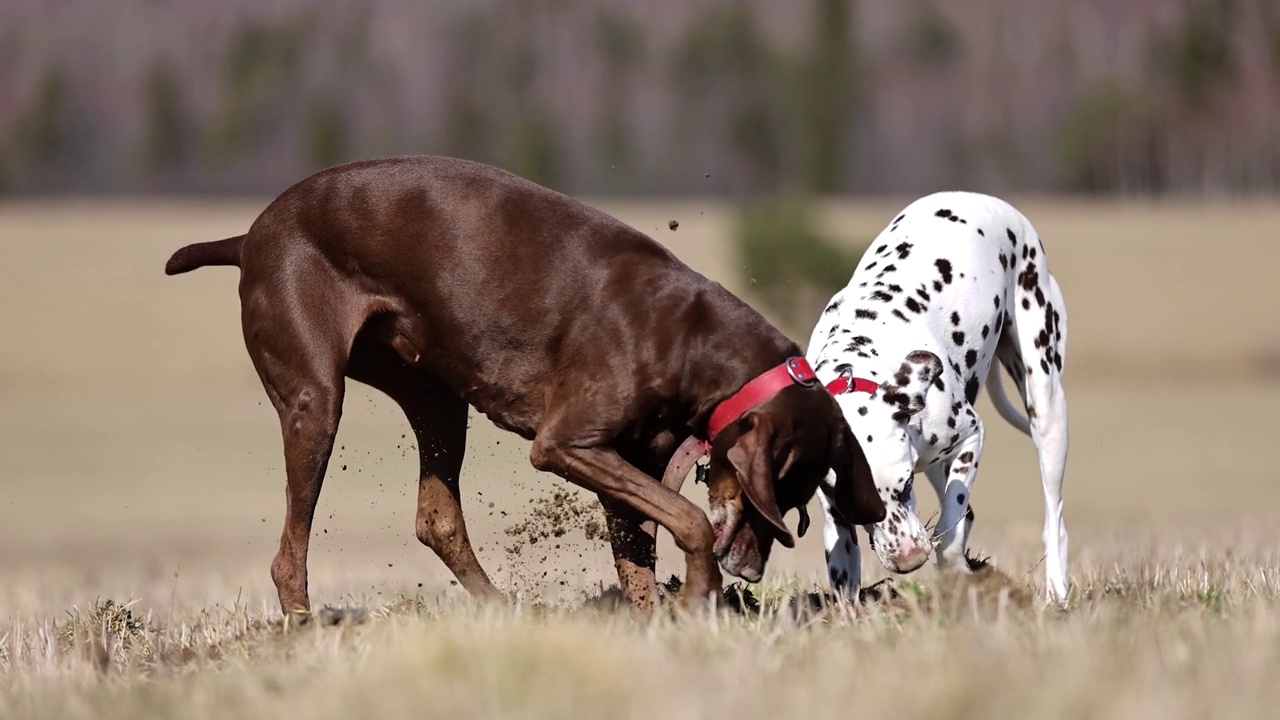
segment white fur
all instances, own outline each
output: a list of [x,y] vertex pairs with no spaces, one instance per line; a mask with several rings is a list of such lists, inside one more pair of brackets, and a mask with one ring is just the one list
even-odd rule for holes
[[[846,287],[834,296],[813,330],[806,355],[824,384],[846,371],[882,384],[877,393],[847,392],[836,397],[867,458],[889,513],[884,521],[867,528],[880,563],[893,572],[910,572],[924,563],[932,543],[914,511],[913,477],[923,471],[939,497],[941,512],[935,528],[937,562],[944,568],[967,572],[966,546],[973,518],[969,503],[983,448],[984,428],[972,405],[984,384],[1001,417],[1034,439],[1046,501],[1044,531],[1046,596],[1062,602],[1067,595],[1067,533],[1063,524],[1061,491],[1068,449],[1067,405],[1061,382],[1067,335],[1067,311],[1057,283],[1048,270],[1044,249],[1034,228],[1020,212],[999,198],[968,192],[941,192],[914,200],[871,244]],[[860,584],[859,555],[855,533],[833,517],[827,499],[819,493],[825,518],[824,542],[832,588],[856,596]],[[1012,377],[1027,411],[1026,418],[1010,404],[999,379],[1000,365]]]

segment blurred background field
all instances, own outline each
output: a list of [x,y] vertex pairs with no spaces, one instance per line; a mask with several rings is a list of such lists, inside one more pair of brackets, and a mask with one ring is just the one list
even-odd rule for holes
[[[951,188],[993,192],[1013,202],[1036,225],[1069,307],[1066,377],[1072,437],[1065,493],[1073,577],[1118,590],[1104,610],[1088,603],[1069,622],[1003,647],[991,662],[929,684],[916,709],[925,717],[992,707],[964,693],[1026,667],[1025,683],[1070,675],[1081,688],[1112,680],[1113,708],[1170,690],[1186,701],[1164,719],[1229,700],[1217,676],[1158,675],[1168,656],[1142,655],[1141,678],[1083,670],[1092,651],[1155,649],[1148,635],[1186,633],[1181,652],[1209,652],[1227,678],[1246,684],[1280,666],[1272,654],[1232,655],[1252,630],[1272,639],[1280,477],[1271,456],[1280,391],[1280,202],[1280,7],[1270,0],[1017,1],[727,0],[700,3],[575,0],[376,2],[157,0],[8,0],[0,5],[0,671],[17,669],[4,641],[100,598],[137,598],[139,610],[189,620],[220,606],[277,612],[268,570],[283,519],[284,483],[278,425],[242,347],[235,270],[219,268],[167,279],[161,266],[179,245],[241,233],[274,195],[313,170],[347,160],[393,153],[447,153],[495,163],[598,206],[662,242],[697,270],[727,285],[803,344],[825,300],[846,281],[864,246],[915,195]],[[388,400],[351,382],[338,444],[320,502],[310,560],[314,604],[462,598],[441,563],[412,536],[416,462],[407,424]],[[511,528],[545,510],[554,490],[578,491],[528,465],[529,444],[474,415],[462,483],[471,536],[496,582],[529,598],[573,602],[615,581],[607,548],[573,533],[512,552]],[[990,435],[975,493],[974,547],[1016,578],[1039,584],[1041,493],[1032,443],[998,419],[984,395],[979,404]],[[968,629],[910,627],[911,650],[883,627],[854,638],[883,663],[856,665],[866,678],[898,678],[893,661],[954,669],[941,655],[980,641]],[[1126,582],[1147,575],[1170,598],[1234,592],[1230,628],[1157,612],[1131,628]],[[774,553],[765,584],[823,582],[821,532],[816,528],[793,550]],[[838,654],[848,635],[786,651],[767,630],[734,660]],[[621,708],[638,695],[603,670],[573,675]],[[678,553],[663,533],[659,573],[684,573]],[[52,663],[49,697],[26,687],[30,709],[65,690]],[[671,704],[707,709],[715,692],[671,698]],[[76,674],[88,711],[101,688]],[[334,683],[349,703],[370,690]],[[636,649],[668,663],[669,647]],[[812,700],[815,717],[842,707]],[[359,664],[343,649],[325,662]],[[929,492],[919,499],[925,516],[937,505]],[[635,687],[671,681],[659,671]],[[1088,635],[1094,611],[1108,619]],[[1047,696],[1071,696],[1067,680]],[[867,559],[868,581],[885,573]]]
[[[190,241],[235,234],[248,224],[268,198],[249,200],[15,200],[0,206],[6,262],[0,270],[0,379],[3,452],[0,456],[0,570],[32,578],[31,588],[62,576],[58,592],[79,598],[127,591],[139,573],[179,574],[177,590],[234,600],[242,582],[248,597],[274,597],[266,569],[280,528],[284,492],[278,424],[242,347],[234,270],[216,268],[172,279],[160,271],[171,249]],[[1073,432],[1066,508],[1078,561],[1109,546],[1113,532],[1126,536],[1156,527],[1210,530],[1271,516],[1280,492],[1267,449],[1275,433],[1268,419],[1280,396],[1272,362],[1277,325],[1266,319],[1278,296],[1271,276],[1280,254],[1267,229],[1280,226],[1280,208],[1251,202],[1125,202],[1028,198],[1020,204],[1039,228],[1068,302],[1070,329],[1066,378]],[[382,396],[351,382],[337,450],[322,497],[311,559],[317,599],[355,591],[447,590],[447,571],[412,535],[416,458],[400,411]],[[465,504],[483,562],[510,586],[555,597],[563,580],[575,591],[612,580],[607,548],[582,542],[511,562],[504,530],[535,511],[530,502],[565,483],[531,469],[527,442],[495,429],[476,415],[464,472]],[[991,437],[975,499],[975,546],[1028,568],[1036,562],[1041,514],[1039,481],[1031,443],[999,420],[983,397]],[[604,199],[594,203],[660,239],[694,267],[756,301],[751,275],[734,243],[736,216],[725,203],[713,200],[636,201]],[[902,200],[825,202],[815,212],[815,230],[851,252],[894,216]],[[794,551],[775,554],[770,573],[822,577],[820,534],[814,531]],[[766,307],[764,311],[804,343],[810,326]],[[680,558],[667,538],[661,568],[680,574]],[[822,302],[794,315],[814,318]],[[235,583],[207,580],[234,571]],[[866,567],[872,579],[883,574],[871,560]],[[700,487],[685,491],[702,504]]]

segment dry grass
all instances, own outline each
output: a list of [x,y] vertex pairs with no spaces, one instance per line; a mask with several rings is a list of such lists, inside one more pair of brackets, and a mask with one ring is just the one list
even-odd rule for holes
[[1280,698],[1280,689],[1270,680],[1280,668],[1280,626],[1276,619],[1280,567],[1269,557],[1189,562],[1167,557],[1133,556],[1128,566],[1085,573],[1075,606],[1066,612],[1020,607],[980,593],[942,593],[933,582],[913,589],[911,603],[837,605],[812,613],[790,613],[783,601],[792,588],[767,593],[760,614],[658,618],[644,625],[625,615],[578,608],[536,609],[442,605],[412,597],[374,607],[367,623],[326,627],[290,627],[245,609],[183,608],[166,624],[113,607],[7,627],[0,645],[0,716],[62,718],[168,716],[189,718],[310,717],[744,717],[833,717],[887,713],[899,718],[1062,717],[1192,718],[1206,715],[1257,717]]
[[[823,570],[819,528],[770,561],[757,613],[658,619],[648,625],[610,609],[611,561],[587,515],[568,534],[544,533],[533,519],[571,505],[577,489],[531,470],[526,443],[474,417],[462,482],[470,530],[485,568],[519,599],[515,607],[474,607],[411,533],[416,455],[394,405],[353,384],[317,519],[310,563],[313,602],[357,609],[336,626],[283,627],[267,571],[283,516],[279,431],[242,349],[232,271],[216,269],[172,279],[159,272],[168,253],[182,243],[240,232],[263,203],[0,205],[0,549],[0,717],[745,717],[1185,717],[1270,715],[1279,698],[1280,534],[1274,521],[1280,490],[1269,454],[1280,385],[1257,373],[1280,338],[1259,316],[1279,304],[1272,282],[1280,208],[1256,205],[1085,205],[1041,200],[1019,203],[1039,227],[1071,307],[1067,379],[1073,435],[1065,501],[1076,595],[1069,610],[1040,612],[1040,492],[1032,447],[981,401],[989,438],[975,497],[974,546],[1012,579],[949,583],[929,569],[898,581],[898,598],[861,606],[811,607]],[[688,202],[600,205],[657,237],[702,271],[734,288],[724,207]],[[901,200],[829,206],[833,228],[850,239],[876,231]],[[663,534],[659,570],[681,574],[679,554]],[[884,573],[867,557],[863,575],[874,582]]]

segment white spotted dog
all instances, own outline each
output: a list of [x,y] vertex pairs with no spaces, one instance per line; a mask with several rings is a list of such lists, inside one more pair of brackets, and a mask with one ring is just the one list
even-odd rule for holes
[[[966,545],[974,517],[969,501],[983,446],[984,428],[973,408],[985,379],[989,396],[1002,418],[1032,437],[1038,454],[1045,504],[1044,530],[1046,597],[1063,602],[1067,593],[1067,533],[1063,524],[1061,491],[1068,449],[1067,405],[1061,383],[1068,317],[1058,284],[1048,270],[1044,250],[1030,222],[1015,208],[998,198],[969,192],[941,192],[913,201],[882,231],[863,256],[847,286],[832,298],[810,336],[807,355],[820,380],[832,389],[865,454],[888,512],[884,521],[866,528],[873,549],[886,570],[908,574],[925,563],[934,543],[915,513],[914,474],[924,472],[940,499],[936,556],[941,569],[969,572],[980,564],[967,556]],[[860,556],[854,529],[836,516],[824,493],[818,495],[825,514],[824,542],[832,589],[855,598],[860,585]],[[1026,418],[1011,406],[998,377],[1000,364],[1013,379],[1026,408]]]

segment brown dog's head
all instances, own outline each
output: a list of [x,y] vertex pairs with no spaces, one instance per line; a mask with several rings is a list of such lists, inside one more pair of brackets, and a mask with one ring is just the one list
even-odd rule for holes
[[796,386],[785,388],[768,401],[751,410],[725,428],[712,443],[708,473],[709,516],[715,535],[714,554],[724,571],[752,583],[760,579],[775,539],[790,549],[796,544],[782,517],[793,508],[801,510],[798,532],[802,537],[809,525],[805,507],[829,472],[834,470],[835,482],[828,492],[835,509],[850,523],[862,525],[881,521],[887,511],[876,489],[869,466],[834,399],[824,388]]

